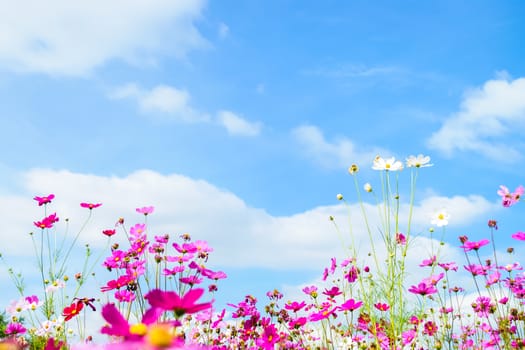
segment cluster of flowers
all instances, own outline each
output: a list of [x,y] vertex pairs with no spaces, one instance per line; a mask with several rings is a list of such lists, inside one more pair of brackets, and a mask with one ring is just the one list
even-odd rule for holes
[[[124,219],[119,219],[114,227],[101,232],[107,236],[111,254],[101,264],[112,277],[100,288],[103,298],[77,296],[79,290],[90,271],[75,273],[77,288],[71,297],[71,302],[55,297],[56,290],[63,290],[67,281],[65,272],[55,260],[56,254],[49,250],[50,266],[44,266],[44,251],[37,252],[44,287],[43,298],[23,294],[6,309],[11,318],[0,325],[1,349],[6,345],[16,349],[24,348],[53,350],[74,349],[127,349],[148,350],[171,349],[204,349],[215,350],[238,349],[414,349],[525,349],[525,275],[519,262],[499,264],[493,232],[498,229],[496,220],[488,220],[490,238],[474,241],[465,236],[458,237],[467,262],[461,268],[458,263],[442,260],[439,245],[431,247],[430,256],[419,264],[425,277],[416,283],[406,283],[407,274],[405,260],[410,246],[416,238],[411,235],[410,224],[401,233],[396,215],[399,197],[390,184],[389,173],[402,170],[405,166],[417,172],[421,168],[431,166],[429,156],[410,156],[404,164],[394,158],[375,157],[372,168],[382,172],[384,199],[381,203],[383,248],[387,258],[378,263],[377,236],[372,236],[369,228],[372,259],[362,259],[350,248],[350,257],[340,260],[334,257],[324,270],[319,284],[304,286],[301,296],[285,302],[283,294],[276,290],[266,293],[270,301],[261,308],[254,296],[248,295],[241,302],[229,304],[230,312],[224,309],[218,314],[213,308],[213,298],[206,302],[199,301],[207,292],[211,297],[218,290],[217,283],[227,274],[207,268],[208,259],[212,250],[205,241],[193,241],[188,234],[181,234],[179,242],[170,242],[170,235],[149,235],[147,219],[154,211],[153,207],[136,208],[145,220],[126,229]],[[82,331],[81,314],[99,308],[106,323],[99,332],[110,337],[106,344],[97,345]],[[524,190],[521,185],[512,193],[504,185],[498,192],[505,208],[520,202]],[[59,220],[55,212],[33,223],[45,235]],[[452,281],[462,270],[472,277],[473,290],[465,290],[467,284],[453,285]],[[432,224],[445,229],[449,219],[449,214],[441,210],[432,218]],[[128,247],[109,242],[118,230],[122,230]],[[34,198],[44,208],[54,200],[54,195]],[[69,325],[72,320],[77,320],[79,328],[75,339]],[[80,203],[91,213],[100,203]],[[517,240],[525,241],[525,232],[516,232],[511,237]],[[355,179],[360,169],[353,164],[348,171]],[[480,255],[480,251],[492,244],[492,254]],[[363,187],[366,193],[374,192],[372,186],[367,182]],[[45,320],[39,321],[36,310],[41,310]],[[344,200],[343,195],[337,195],[337,200]]]

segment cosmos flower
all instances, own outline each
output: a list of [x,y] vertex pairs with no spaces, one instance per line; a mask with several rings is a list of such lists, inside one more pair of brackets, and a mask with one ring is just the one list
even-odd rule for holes
[[403,169],[403,165],[400,161],[396,161],[394,157],[389,158],[385,159],[379,156],[376,156],[373,162],[372,170],[376,170],[395,171],[401,170]]
[[152,290],[143,297],[149,302],[152,307],[161,309],[167,311],[173,311],[178,318],[185,314],[192,314],[212,307],[212,302],[198,303],[195,302],[203,295],[205,289],[197,288],[196,289],[192,289],[182,296],[172,291],[164,291],[157,289]]

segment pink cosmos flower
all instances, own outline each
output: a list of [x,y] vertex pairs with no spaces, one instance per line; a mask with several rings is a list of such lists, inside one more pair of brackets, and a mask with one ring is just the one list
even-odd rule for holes
[[25,327],[20,323],[16,322],[10,322],[12,323],[8,323],[5,329],[5,334],[8,335],[19,335],[23,334],[27,331]]
[[123,287],[128,285],[131,282],[133,282],[133,280],[130,276],[126,275],[122,275],[116,280],[112,280],[108,281],[106,286],[101,287],[101,292],[106,292],[115,289],[119,289]]
[[56,215],[56,213],[55,213],[46,217],[40,221],[34,222],[34,225],[39,228],[43,229],[48,228],[52,228],[54,223],[55,223],[59,221],[59,219]]
[[354,311],[360,307],[362,306],[363,302],[361,301],[357,301],[357,302],[353,299],[349,299],[338,307],[339,310],[344,311]]
[[517,240],[524,241],[525,241],[525,232],[520,231],[518,232],[517,232],[511,235],[512,238]]
[[144,206],[146,207],[136,208],[136,212],[142,214],[144,214],[146,216],[154,212],[154,206]]
[[306,302],[304,301],[300,302],[300,303],[296,301],[290,302],[289,300],[284,306],[284,308],[288,310],[292,310],[293,312],[297,312],[304,308],[306,306]]
[[[102,309],[102,316],[109,324],[101,328],[101,333],[112,336],[119,336],[124,337],[125,340],[139,340],[145,335],[144,328],[140,326],[134,327],[128,323],[128,322],[120,313],[114,304],[106,304]],[[150,325],[156,322],[163,312],[161,309],[151,308],[145,312],[141,323],[146,326]]]
[[181,296],[172,291],[164,291],[157,289],[152,290],[143,297],[148,300],[148,301],[152,307],[168,311],[173,311],[178,318],[185,314],[192,314],[212,307],[212,302],[200,303],[195,302],[204,294],[204,289],[197,288],[189,290],[185,295]]
[[415,330],[411,329],[402,333],[402,342],[404,346],[406,346],[412,343],[415,338],[417,334]]
[[344,276],[350,284],[356,281],[359,275],[359,271],[357,267],[354,265],[352,265],[348,271]]
[[79,205],[83,208],[88,208],[90,210],[100,207],[103,204],[101,203],[89,203],[83,202]]
[[197,251],[197,247],[192,243],[184,243],[181,245],[180,245],[177,243],[173,243],[172,245],[178,252],[183,254],[190,253],[196,253]]
[[400,245],[405,245],[406,243],[406,236],[402,233],[396,233],[396,243]]
[[417,294],[424,296],[433,294],[437,293],[437,290],[433,284],[428,284],[424,282],[420,282],[417,286],[413,285],[407,290],[412,293]]
[[436,256],[433,256],[429,259],[425,259],[421,262],[419,266],[421,267],[432,266],[434,265],[437,259]]
[[333,297],[343,294],[337,286],[335,286],[330,289],[324,289],[326,290],[322,293],[325,295],[329,297],[330,298],[335,298]]
[[460,247],[463,248],[465,252],[473,250],[477,251],[478,250],[483,246],[484,246],[490,243],[491,242],[487,239],[484,239],[477,242],[473,242],[467,241]]
[[437,331],[438,330],[438,326],[432,321],[427,321],[424,325],[423,335],[424,334],[429,335],[429,336],[433,336]]
[[117,290],[114,295],[115,299],[121,302],[131,302],[135,300],[136,298],[135,292],[134,294],[133,292],[126,290]]
[[391,308],[390,307],[388,304],[384,303],[377,302],[379,303],[374,304],[374,306],[377,310],[382,311],[387,311]]
[[514,192],[511,193],[507,187],[502,185],[500,185],[500,190],[497,191],[498,195],[502,196],[502,205],[505,207],[509,207],[514,204],[518,202],[525,191],[525,188],[521,185],[516,188]]
[[311,286],[307,287],[304,287],[302,290],[304,293],[314,298],[316,298],[318,294],[317,292],[318,290],[316,286]]
[[266,326],[265,326],[263,330],[263,333],[257,338],[256,343],[259,347],[265,350],[274,350],[275,346],[274,346],[280,339],[280,337],[274,324],[270,324]]
[[40,206],[45,205],[52,202],[51,201],[55,198],[55,195],[53,194],[49,194],[48,196],[38,197],[40,196],[35,196],[33,199],[38,202],[39,207]]
[[423,282],[430,285],[434,285],[435,286],[440,280],[444,278],[444,273],[441,273],[437,275],[431,275],[430,277],[423,279]]

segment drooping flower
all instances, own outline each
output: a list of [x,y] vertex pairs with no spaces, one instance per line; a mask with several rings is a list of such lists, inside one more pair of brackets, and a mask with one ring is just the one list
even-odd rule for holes
[[424,156],[421,154],[417,155],[419,156],[412,156],[414,155],[409,156],[406,160],[406,163],[407,167],[414,167],[418,168],[423,167],[429,167],[433,165],[433,164],[428,163],[430,162],[430,157],[428,156]]
[[152,290],[143,297],[149,302],[152,307],[168,311],[173,311],[177,317],[181,317],[182,315],[195,313],[212,307],[212,302],[196,303],[196,301],[204,294],[204,289],[196,288],[197,289],[192,289],[182,296],[172,291],[164,291],[157,289]]
[[82,208],[86,208],[90,210],[100,207],[103,204],[101,203],[91,203],[84,202],[80,203],[80,205]]
[[403,169],[403,165],[400,161],[396,161],[394,157],[388,158],[385,159],[379,156],[376,156],[373,162],[372,170],[396,171],[401,170]]
[[439,227],[447,226],[448,225],[450,216],[446,211],[442,210],[437,212],[433,215],[431,222],[431,224],[435,225]]
[[406,236],[402,233],[396,233],[396,243],[401,245],[405,245],[407,241],[406,238]]
[[55,195],[53,194],[48,194],[50,195],[39,197],[40,196],[35,196],[33,199],[38,202],[39,207],[40,206],[45,205],[52,202],[51,201],[55,198]]

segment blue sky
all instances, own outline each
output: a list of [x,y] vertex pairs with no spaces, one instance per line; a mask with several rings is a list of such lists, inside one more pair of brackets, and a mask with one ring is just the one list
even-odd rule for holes
[[[262,293],[271,288],[289,288],[316,279],[333,254],[342,254],[334,228],[327,219],[330,214],[344,219],[345,211],[335,197],[341,192],[352,206],[356,204],[348,166],[356,161],[361,167],[360,180],[378,185],[378,174],[370,169],[375,154],[402,159],[418,152],[431,156],[434,167],[423,169],[418,183],[417,226],[422,233],[429,226],[431,213],[444,207],[452,214],[446,238],[451,256],[457,256],[457,236],[464,233],[477,240],[487,236],[486,219],[500,219],[501,250],[512,243],[509,235],[524,228],[520,207],[502,211],[496,191],[501,183],[513,188],[524,183],[523,168],[525,113],[525,89],[523,1],[370,2],[366,1],[203,1],[199,0],[93,1],[72,5],[68,1],[54,0],[43,5],[28,1],[4,2],[0,20],[0,118],[2,129],[0,167],[0,201],[4,225],[0,232],[10,261],[27,261],[26,234],[40,214],[30,198],[55,192],[58,216],[82,216],[78,201],[103,202],[85,240],[99,240],[97,230],[113,223],[120,216],[139,221],[133,209],[145,205],[157,206],[151,229],[174,233],[189,232],[196,238],[208,239],[216,250],[211,265],[229,273],[221,300],[238,301],[248,292]],[[402,181],[409,182],[409,170],[401,173]]]

